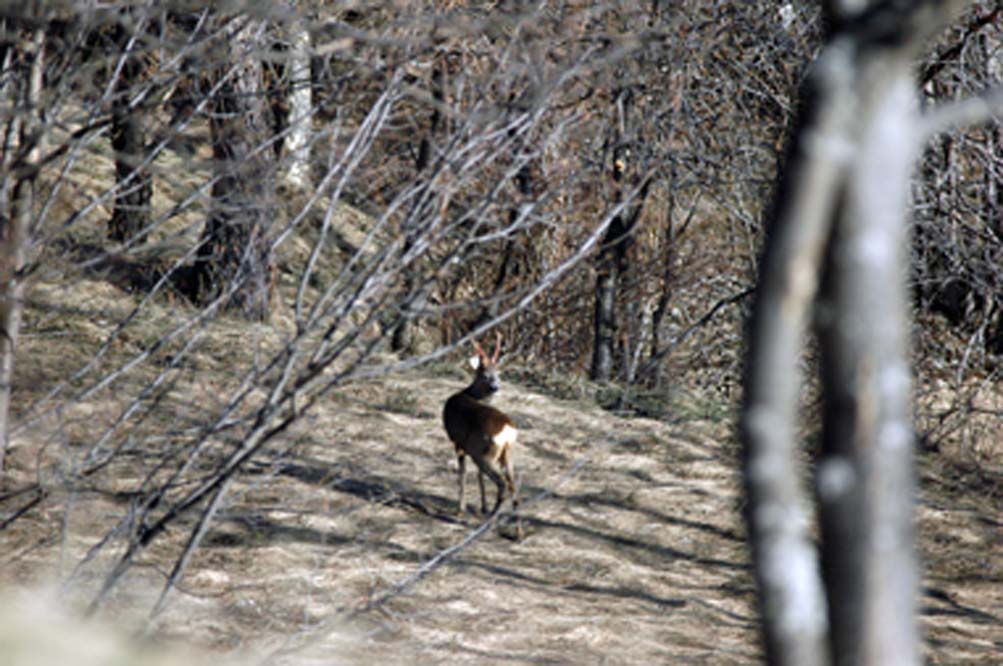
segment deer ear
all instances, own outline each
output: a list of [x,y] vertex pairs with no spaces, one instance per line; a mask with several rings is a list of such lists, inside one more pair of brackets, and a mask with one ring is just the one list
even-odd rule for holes
[[473,370],[478,370],[481,365],[481,361],[479,356],[476,355],[469,358],[468,362]]

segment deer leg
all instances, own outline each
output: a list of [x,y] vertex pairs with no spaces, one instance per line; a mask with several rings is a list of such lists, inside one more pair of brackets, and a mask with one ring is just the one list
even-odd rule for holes
[[519,516],[519,507],[518,490],[515,483],[514,467],[509,448],[506,447],[499,459],[503,463],[504,469],[505,479],[512,493],[513,509],[516,525],[517,540],[523,539],[523,531],[520,517]]
[[482,515],[487,513],[486,493],[485,490],[484,473],[478,468],[478,480],[480,489],[481,505],[481,511]]
[[471,454],[471,456],[481,472],[486,475],[496,484],[498,492],[496,503],[491,511],[490,515],[496,514],[504,498],[505,483],[501,476],[482,455],[476,454]]
[[458,509],[457,514],[461,516],[465,514],[466,505],[465,496],[465,454],[462,452],[458,452],[458,468],[459,488]]

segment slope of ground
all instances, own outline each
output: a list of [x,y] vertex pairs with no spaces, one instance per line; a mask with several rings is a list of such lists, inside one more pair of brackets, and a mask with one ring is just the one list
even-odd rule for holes
[[[510,523],[480,531],[477,516],[456,517],[455,463],[438,419],[441,403],[461,383],[455,378],[417,374],[357,385],[308,415],[289,438],[293,447],[244,473],[155,626],[158,635],[219,653],[269,655],[279,664],[365,663],[404,658],[417,663],[675,663],[750,664],[759,662],[753,589],[743,537],[734,441],[724,426],[698,421],[677,425],[615,416],[586,404],[557,400],[508,384],[497,401],[522,427],[516,464],[524,501],[525,541],[512,541]],[[993,663],[1003,645],[1003,549],[999,548],[1003,511],[964,479],[949,479],[926,463],[920,525],[927,575],[923,604],[931,664]],[[34,584],[78,559],[122,509],[101,496],[81,496],[67,512],[55,505],[4,530],[0,573],[5,583]],[[166,540],[174,547],[151,551],[120,586],[105,613],[125,626],[137,626],[156,598],[187,530],[177,529]]]
[[[671,656],[728,663],[748,662],[756,655],[751,588],[736,505],[734,466],[722,464],[724,443],[655,421],[622,419],[586,405],[561,402],[508,386],[498,402],[522,426],[517,468],[522,487],[526,540],[514,543],[509,524],[489,529],[420,581],[393,596],[394,589],[443,551],[462,542],[482,524],[475,514],[457,518],[455,461],[438,419],[441,403],[457,386],[456,380],[415,376],[352,388],[351,400],[335,398],[299,425],[294,450],[266,468],[251,470],[233,490],[229,504],[199,550],[159,626],[163,633],[215,649],[293,652],[282,659],[294,663],[351,644],[365,659],[410,654],[424,661],[495,658],[558,663],[667,659]],[[101,515],[114,516],[114,510],[98,498],[80,499],[70,521],[68,547],[76,558],[100,530]],[[115,602],[120,608],[149,606],[161,585],[169,560],[134,569]],[[5,571],[27,579],[53,566],[56,544],[6,561]],[[54,510],[38,522],[58,525],[63,514]],[[407,409],[387,408],[386,395]],[[170,538],[180,541],[188,536],[181,530]]]

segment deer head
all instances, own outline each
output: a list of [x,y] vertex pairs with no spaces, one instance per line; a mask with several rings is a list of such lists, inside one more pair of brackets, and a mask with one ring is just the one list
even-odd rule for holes
[[476,340],[471,341],[477,354],[470,358],[470,364],[476,373],[473,381],[466,391],[477,399],[483,399],[490,396],[500,389],[500,381],[498,377],[497,365],[501,349],[502,337],[500,332],[496,332],[496,338],[494,354],[490,357]]

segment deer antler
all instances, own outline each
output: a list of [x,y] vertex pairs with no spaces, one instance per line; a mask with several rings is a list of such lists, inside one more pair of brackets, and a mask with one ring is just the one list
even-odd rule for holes
[[487,354],[480,345],[475,339],[471,339],[471,342],[476,352],[480,358],[482,362],[482,364],[487,365],[489,362],[489,358]]
[[499,358],[501,350],[502,342],[502,335],[500,331],[496,331],[496,339],[495,348],[493,356],[491,360],[492,365],[496,364]]

